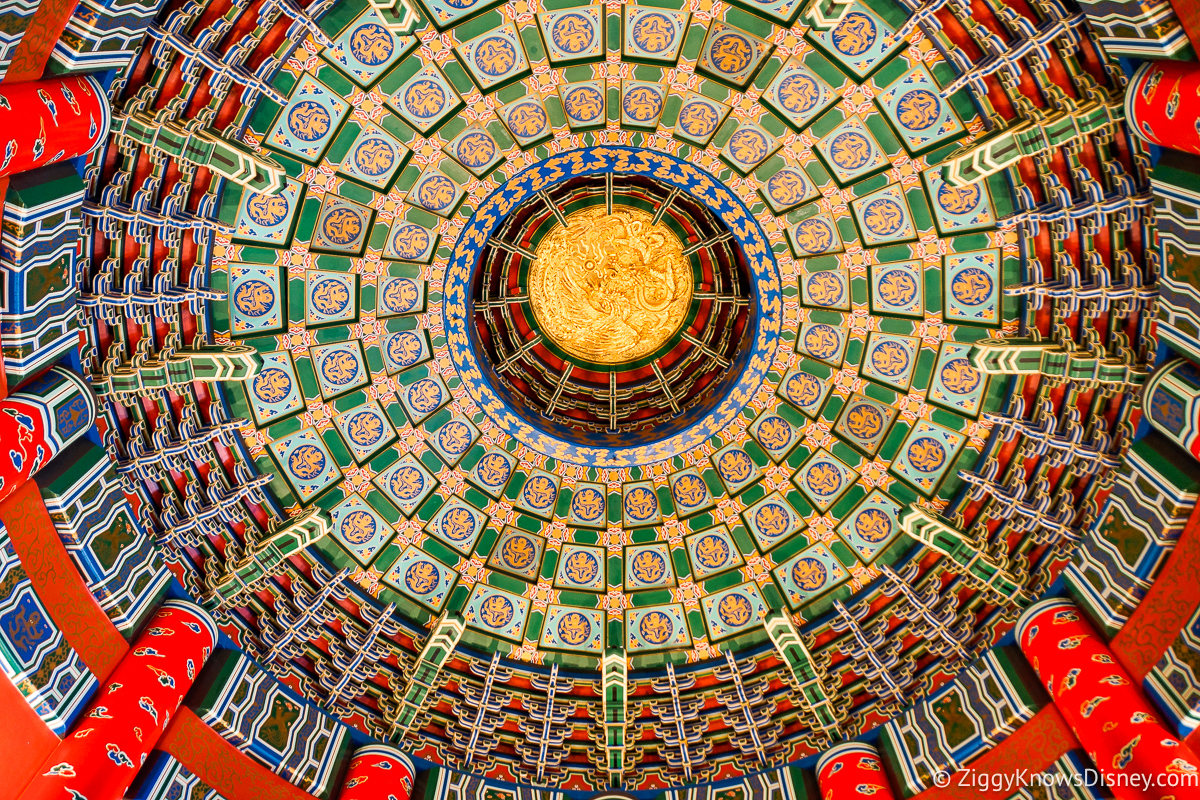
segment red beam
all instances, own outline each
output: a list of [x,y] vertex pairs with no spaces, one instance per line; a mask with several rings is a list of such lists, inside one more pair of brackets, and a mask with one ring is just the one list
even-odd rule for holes
[[0,736],[0,752],[4,757],[0,759],[0,800],[17,800],[25,787],[34,777],[40,766],[59,743],[59,739],[41,719],[12,682],[4,678],[0,678]]
[[289,783],[237,749],[206,724],[192,711],[185,706],[180,708],[172,722],[157,744],[157,749],[169,754],[226,800],[313,800],[312,795]]
[[[1074,735],[1056,707],[1051,703],[1043,708],[1013,734],[969,765],[977,773],[1001,774],[1010,775],[1026,770],[1029,775],[1042,771],[1067,752],[1080,746]],[[1014,793],[1013,787],[984,791],[978,787],[957,785],[964,773],[952,775],[950,785],[944,788],[931,788],[915,796],[919,800],[1003,800]]]
[[1172,5],[1180,21],[1185,33],[1196,51],[1200,53],[1200,5],[1193,0],[1172,0]]
[[31,20],[15,50],[8,70],[2,82],[8,84],[37,80],[42,77],[51,54],[78,3],[78,0],[41,0]]
[[129,645],[102,610],[71,560],[50,518],[35,482],[29,479],[0,505],[0,520],[5,526],[34,590],[71,646],[102,684],[129,649]]
[[1200,503],[1188,520],[1173,551],[1163,568],[1130,618],[1110,643],[1110,648],[1118,660],[1136,681],[1141,681],[1176,638],[1193,612],[1200,604]]

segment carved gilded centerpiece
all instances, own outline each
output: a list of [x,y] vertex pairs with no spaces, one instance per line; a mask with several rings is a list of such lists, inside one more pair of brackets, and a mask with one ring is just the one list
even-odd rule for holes
[[693,294],[693,275],[679,238],[666,224],[654,222],[652,215],[637,208],[615,206],[611,214],[599,206],[569,214],[566,226],[557,225],[538,244],[528,278],[530,303],[535,317],[545,334],[566,353],[582,360],[603,364],[620,364],[646,357],[664,345],[676,334],[686,318]]

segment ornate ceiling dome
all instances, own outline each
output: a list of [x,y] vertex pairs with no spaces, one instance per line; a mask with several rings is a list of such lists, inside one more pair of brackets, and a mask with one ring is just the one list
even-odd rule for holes
[[[914,14],[890,0],[855,0],[838,22],[814,28],[795,0],[728,5],[697,0],[599,6],[476,0],[421,0],[419,25],[402,31],[389,10],[358,0],[341,0],[308,26],[268,83],[255,77],[241,106],[203,117],[235,129],[255,167],[279,187],[225,181],[203,200],[218,218],[201,220],[184,271],[204,287],[175,325],[200,343],[251,347],[263,364],[248,380],[213,382],[201,405],[223,436],[219,460],[158,479],[144,462],[155,420],[172,409],[170,392],[106,395],[108,439],[176,576],[217,608],[222,631],[284,683],[350,726],[436,763],[500,780],[573,789],[654,789],[736,777],[814,757],[832,742],[876,730],[986,652],[991,660],[964,679],[1008,692],[1017,670],[993,651],[1019,614],[1067,565],[1124,446],[1133,380],[1051,378],[1024,366],[1056,343],[1080,359],[1100,335],[1050,300],[1040,264],[1132,245],[1119,230],[1099,245],[1083,222],[1054,239],[1029,216],[1059,178],[1052,167],[996,169],[991,146],[1019,102],[973,89],[952,53],[993,53],[994,42],[958,5]],[[1036,74],[1053,97],[1108,97],[1114,61],[1085,40],[1068,54],[1047,48]],[[95,375],[145,349],[157,330],[150,319],[132,336],[116,318],[93,320]],[[171,87],[147,49],[113,105],[130,116]],[[91,267],[94,286],[121,286],[120,241],[98,222]],[[1092,132],[1123,141],[1102,178],[1116,185],[1140,168],[1120,125],[1109,119]],[[200,3],[169,12],[166,39],[209,25]],[[124,186],[140,168],[115,157],[96,165],[98,185]],[[1113,308],[1105,338],[1137,338],[1133,304]],[[1063,145],[1075,170],[1093,166],[1091,145]],[[1050,2],[1034,4],[1050,25],[1066,13]],[[211,511],[237,492],[237,514]],[[1018,24],[984,8],[988,26]],[[1065,466],[1070,446],[1091,460]]]

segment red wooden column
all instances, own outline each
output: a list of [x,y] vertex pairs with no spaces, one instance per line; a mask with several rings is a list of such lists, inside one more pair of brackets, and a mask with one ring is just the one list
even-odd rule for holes
[[373,744],[357,748],[352,758],[338,800],[409,800],[414,785],[415,768],[410,758],[396,748],[382,744]]
[[1122,800],[1156,800],[1169,794],[1176,800],[1200,800],[1200,783],[1193,778],[1200,772],[1200,759],[1156,718],[1155,711],[1103,640],[1072,601],[1052,598],[1035,604],[1024,612],[1015,630],[1019,645],[1071,729],[1109,785],[1114,795]]
[[108,134],[110,126],[110,110],[107,97],[94,77],[86,75],[0,85],[0,176],[11,175],[89,153],[98,146]]
[[1148,142],[1200,155],[1200,64],[1194,61],[1151,61],[1143,64],[1135,73],[1126,90],[1125,113],[1131,129]]
[[816,762],[816,772],[820,793],[822,800],[852,800],[869,796],[876,800],[894,800],[894,795],[886,777],[878,751],[871,745],[858,742],[849,742],[831,747]]
[[59,800],[82,797],[91,800],[121,800],[216,644],[217,628],[210,616],[195,604],[177,600],[167,600],[154,615],[135,644],[111,675],[73,732],[67,736],[43,763],[39,773],[21,795],[22,800]]
[[60,367],[55,367],[26,384],[19,391],[0,401],[0,501],[9,496],[67,446],[86,434],[94,423],[97,411],[95,398],[82,376]]

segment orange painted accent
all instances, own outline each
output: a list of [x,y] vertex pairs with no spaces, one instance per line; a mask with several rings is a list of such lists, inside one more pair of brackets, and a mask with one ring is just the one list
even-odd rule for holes
[[59,743],[59,739],[36,714],[26,699],[8,679],[0,678],[0,738],[0,752],[4,757],[0,759],[0,800],[16,800],[34,776],[39,767]]
[[1194,751],[1200,751],[1200,728],[1195,730],[1184,740],[1186,745]]
[[48,514],[42,497],[34,481],[28,480],[0,504],[0,517],[36,593],[67,640],[93,674],[102,684],[128,651],[129,646],[96,601],[71,560]]
[[293,785],[241,752],[206,724],[192,711],[185,706],[179,709],[174,719],[156,745],[157,749],[169,754],[226,800],[313,800],[312,795]]
[[41,0],[31,20],[15,50],[8,70],[2,81],[5,85],[40,79],[55,45],[58,41],[78,3],[74,0]]
[[1171,4],[1178,17],[1185,32],[1194,49],[1200,52],[1200,6],[1192,0],[1171,0]]
[[[1033,773],[1043,770],[1067,752],[1080,746],[1073,733],[1056,707],[1051,703],[1044,707],[1012,735],[969,765],[976,773],[1013,774],[1023,770]],[[959,777],[952,776],[950,786],[943,788],[931,788],[915,796],[919,800],[1003,800],[1013,793],[1012,787],[986,792],[975,786],[956,786]]]
[[1112,653],[1136,681],[1141,681],[1176,638],[1200,603],[1200,503],[1187,521],[1174,550],[1142,600],[1126,623],[1109,644]]

